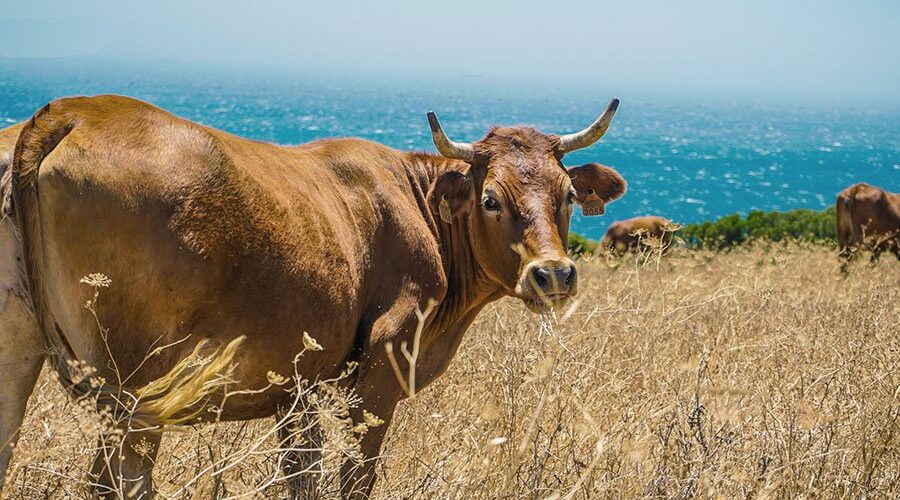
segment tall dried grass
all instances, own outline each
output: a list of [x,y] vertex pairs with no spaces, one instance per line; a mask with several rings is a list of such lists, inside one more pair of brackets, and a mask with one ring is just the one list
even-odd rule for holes
[[[579,264],[581,296],[574,308],[538,319],[512,299],[488,307],[472,327],[447,375],[399,407],[385,446],[375,497],[480,498],[725,497],[899,497],[900,485],[900,264],[889,258],[875,266],[856,262],[847,277],[840,276],[835,250],[813,246],[769,246],[761,244],[721,254],[676,250],[664,258],[597,259]],[[162,498],[278,497],[287,494],[279,478],[278,440],[272,420],[202,426],[196,431],[167,434],[154,475]],[[13,498],[79,498],[85,496],[84,478],[95,446],[96,425],[89,412],[68,400],[52,377],[44,374],[32,398],[5,492]],[[327,432],[322,497],[336,496],[334,467],[346,432]],[[327,424],[330,405],[316,398],[318,415]]]

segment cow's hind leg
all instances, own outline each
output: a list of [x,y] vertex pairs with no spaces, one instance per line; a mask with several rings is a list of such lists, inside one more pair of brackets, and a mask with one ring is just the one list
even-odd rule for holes
[[855,253],[851,247],[842,245],[840,248],[839,253],[840,270],[842,274],[846,276],[849,271],[850,265],[853,259]]
[[7,224],[3,224],[0,230],[0,490],[3,484],[25,411],[27,400],[32,392],[44,361],[43,342],[36,322],[26,304],[26,299],[22,297],[16,259],[15,241]]
[[882,250],[879,246],[874,246],[871,251],[869,262],[870,267],[876,266],[880,259],[881,254]]
[[31,394],[41,369],[44,358],[41,341],[36,323],[21,299],[8,290],[0,292],[6,294],[0,315],[0,487],[1,489],[24,415],[27,401]]
[[275,419],[278,424],[279,447],[282,451],[281,462],[287,485],[291,493],[291,498],[304,499],[311,499],[319,497],[318,487],[320,479],[324,472],[322,449],[324,442],[324,435],[316,415],[309,410],[292,408],[293,409],[280,409]]
[[92,467],[92,492],[97,496],[103,498],[125,498],[144,499],[151,498],[153,494],[152,469],[155,463],[161,439],[162,432],[156,429],[142,430],[133,430],[123,435],[112,428],[102,432],[98,442],[98,451]]

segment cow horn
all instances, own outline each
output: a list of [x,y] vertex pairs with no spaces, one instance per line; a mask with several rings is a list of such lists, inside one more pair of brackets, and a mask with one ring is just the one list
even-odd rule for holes
[[444,157],[468,161],[472,161],[475,156],[474,147],[469,143],[458,143],[450,140],[444,132],[434,112],[428,112],[427,116],[431,130],[434,143],[437,149]]
[[578,132],[560,136],[560,147],[563,153],[567,153],[590,146],[599,140],[607,131],[614,116],[619,104],[618,98],[613,98],[602,115],[588,127]]

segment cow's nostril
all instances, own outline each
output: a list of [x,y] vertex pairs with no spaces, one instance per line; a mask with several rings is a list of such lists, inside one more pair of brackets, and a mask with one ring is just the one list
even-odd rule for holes
[[575,281],[576,271],[575,266],[568,266],[559,270],[559,280],[561,284],[564,284],[567,289],[572,287]]
[[548,287],[550,275],[550,273],[546,268],[535,267],[532,271],[532,276],[534,280],[536,287],[542,290],[544,290]]

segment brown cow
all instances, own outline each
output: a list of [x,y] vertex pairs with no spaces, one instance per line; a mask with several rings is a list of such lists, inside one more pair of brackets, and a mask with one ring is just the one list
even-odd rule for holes
[[661,242],[663,251],[670,247],[672,236],[672,223],[667,219],[656,216],[643,216],[615,222],[611,224],[600,244],[601,248],[606,248],[619,253],[631,250],[642,250],[650,248],[651,239]]
[[[567,169],[560,161],[566,153],[592,145],[606,132],[619,103],[616,99],[588,129],[558,137],[526,127],[492,128],[482,140],[469,144],[448,140],[433,113],[428,116],[436,146],[443,156],[405,152],[357,139],[323,140],[291,148],[244,139],[181,119],[151,105],[121,96],[59,99],[41,110],[28,122],[2,131],[0,149],[8,154],[18,136],[9,172],[11,200],[3,205],[13,213],[2,226],[2,284],[6,293],[0,314],[0,483],[10,458],[10,448],[46,352],[71,393],[96,395],[103,403],[123,388],[133,392],[164,375],[203,340],[220,347],[244,336],[234,360],[235,390],[267,387],[267,372],[293,373],[295,354],[302,349],[305,330],[325,348],[298,359],[297,370],[308,380],[335,377],[351,361],[359,362],[351,383],[363,402],[351,414],[359,422],[367,410],[389,424],[396,404],[406,396],[390,365],[385,346],[412,342],[419,321],[417,312],[436,302],[424,321],[416,367],[416,390],[443,374],[470,324],[485,305],[504,296],[518,297],[534,311],[563,303],[577,292],[576,271],[565,246],[573,203],[610,202],[625,193],[625,181],[612,169],[594,163]],[[151,407],[139,405],[134,411],[149,425],[124,439],[146,441],[142,455],[126,442],[119,455],[100,453],[94,467],[99,494],[117,488],[135,494],[152,492],[151,471],[161,433]],[[273,416],[290,396],[278,387],[231,397],[220,410],[222,421]],[[98,271],[113,280],[94,307],[108,334],[102,336],[84,303],[92,294],[78,279]],[[365,496],[375,480],[373,459],[357,468],[345,464],[343,491]],[[360,448],[365,457],[377,457],[388,425],[365,432]],[[78,380],[75,363],[92,365],[104,379]],[[162,344],[170,347],[145,360],[146,355]],[[403,374],[409,369],[401,355],[398,360]]]
[[866,183],[859,183],[844,189],[838,196],[836,202],[836,213],[839,249],[839,254],[842,260],[842,270],[846,272],[848,263],[857,249],[864,249],[872,251],[872,260],[875,261],[883,251],[892,251],[900,260],[900,194],[892,193]]

